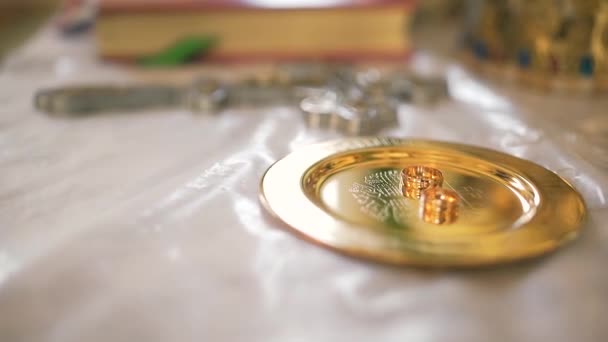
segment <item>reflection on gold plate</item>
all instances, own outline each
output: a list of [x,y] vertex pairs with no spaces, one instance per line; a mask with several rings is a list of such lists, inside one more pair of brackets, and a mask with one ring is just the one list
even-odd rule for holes
[[[389,263],[428,266],[478,266],[512,261],[541,255],[576,237],[585,216],[586,209],[581,196],[566,182],[555,174],[533,163],[500,152],[472,146],[440,142],[370,137],[345,139],[308,146],[291,154],[269,167],[261,182],[261,199],[264,206],[296,232],[312,241],[347,254]],[[441,187],[419,199],[405,196],[402,171],[413,166],[422,166],[439,170],[443,180]],[[425,219],[425,200],[427,216],[431,199],[437,200],[449,214],[446,219]]]

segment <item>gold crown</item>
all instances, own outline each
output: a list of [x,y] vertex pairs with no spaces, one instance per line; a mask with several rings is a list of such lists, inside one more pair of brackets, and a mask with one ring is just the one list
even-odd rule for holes
[[518,70],[521,77],[549,82],[557,80],[584,80],[594,88],[608,89],[608,0],[475,0],[470,3],[467,15],[467,27],[464,41],[467,49],[479,64],[497,66],[504,70]]

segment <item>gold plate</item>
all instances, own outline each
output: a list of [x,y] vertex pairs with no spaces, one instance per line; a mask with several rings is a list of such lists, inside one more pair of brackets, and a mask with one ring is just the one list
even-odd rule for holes
[[[312,241],[350,255],[391,263],[427,266],[478,266],[507,262],[537,256],[550,251],[577,236],[586,212],[583,199],[566,181],[548,170],[531,162],[492,150],[466,145],[440,142],[373,137],[345,139],[312,145],[292,153],[270,167],[261,180],[261,201],[266,208],[295,231]],[[421,200],[403,196],[402,170],[411,166],[423,166],[440,170],[443,177],[442,189],[459,197],[458,214],[456,219],[446,224],[427,223],[420,212]]]

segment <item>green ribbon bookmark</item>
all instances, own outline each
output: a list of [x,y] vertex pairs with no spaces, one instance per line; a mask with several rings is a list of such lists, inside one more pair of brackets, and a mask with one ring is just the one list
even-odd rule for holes
[[187,63],[196,57],[203,55],[212,49],[216,44],[218,40],[215,36],[191,36],[180,39],[170,46],[156,54],[141,58],[138,62],[139,65],[149,67],[165,67],[178,66]]

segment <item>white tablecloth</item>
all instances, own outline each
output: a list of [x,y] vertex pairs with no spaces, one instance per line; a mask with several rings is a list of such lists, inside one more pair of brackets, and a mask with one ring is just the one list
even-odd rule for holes
[[[561,174],[580,190],[589,205],[589,221],[578,240],[554,254],[531,262],[472,271],[429,270],[391,267],[350,259],[299,240],[266,216],[257,199],[259,178],[270,164],[302,145],[338,136],[306,130],[296,110],[286,107],[229,110],[213,117],[197,116],[181,109],[93,116],[79,119],[49,117],[32,109],[32,94],[40,87],[65,84],[139,81],[157,76],[97,62],[89,38],[63,41],[52,31],[46,29],[8,59],[0,75],[0,342],[43,341],[329,341],[602,341],[608,340],[608,271],[608,226],[606,165],[589,158],[590,142],[597,138],[580,131],[578,124],[606,109],[605,102],[567,95],[549,96],[502,85],[486,85],[456,64],[445,67],[454,99],[431,108],[404,106],[400,113],[400,127],[382,132],[387,135],[457,141],[489,147],[532,160]],[[428,68],[428,55],[415,58],[416,68]]]

